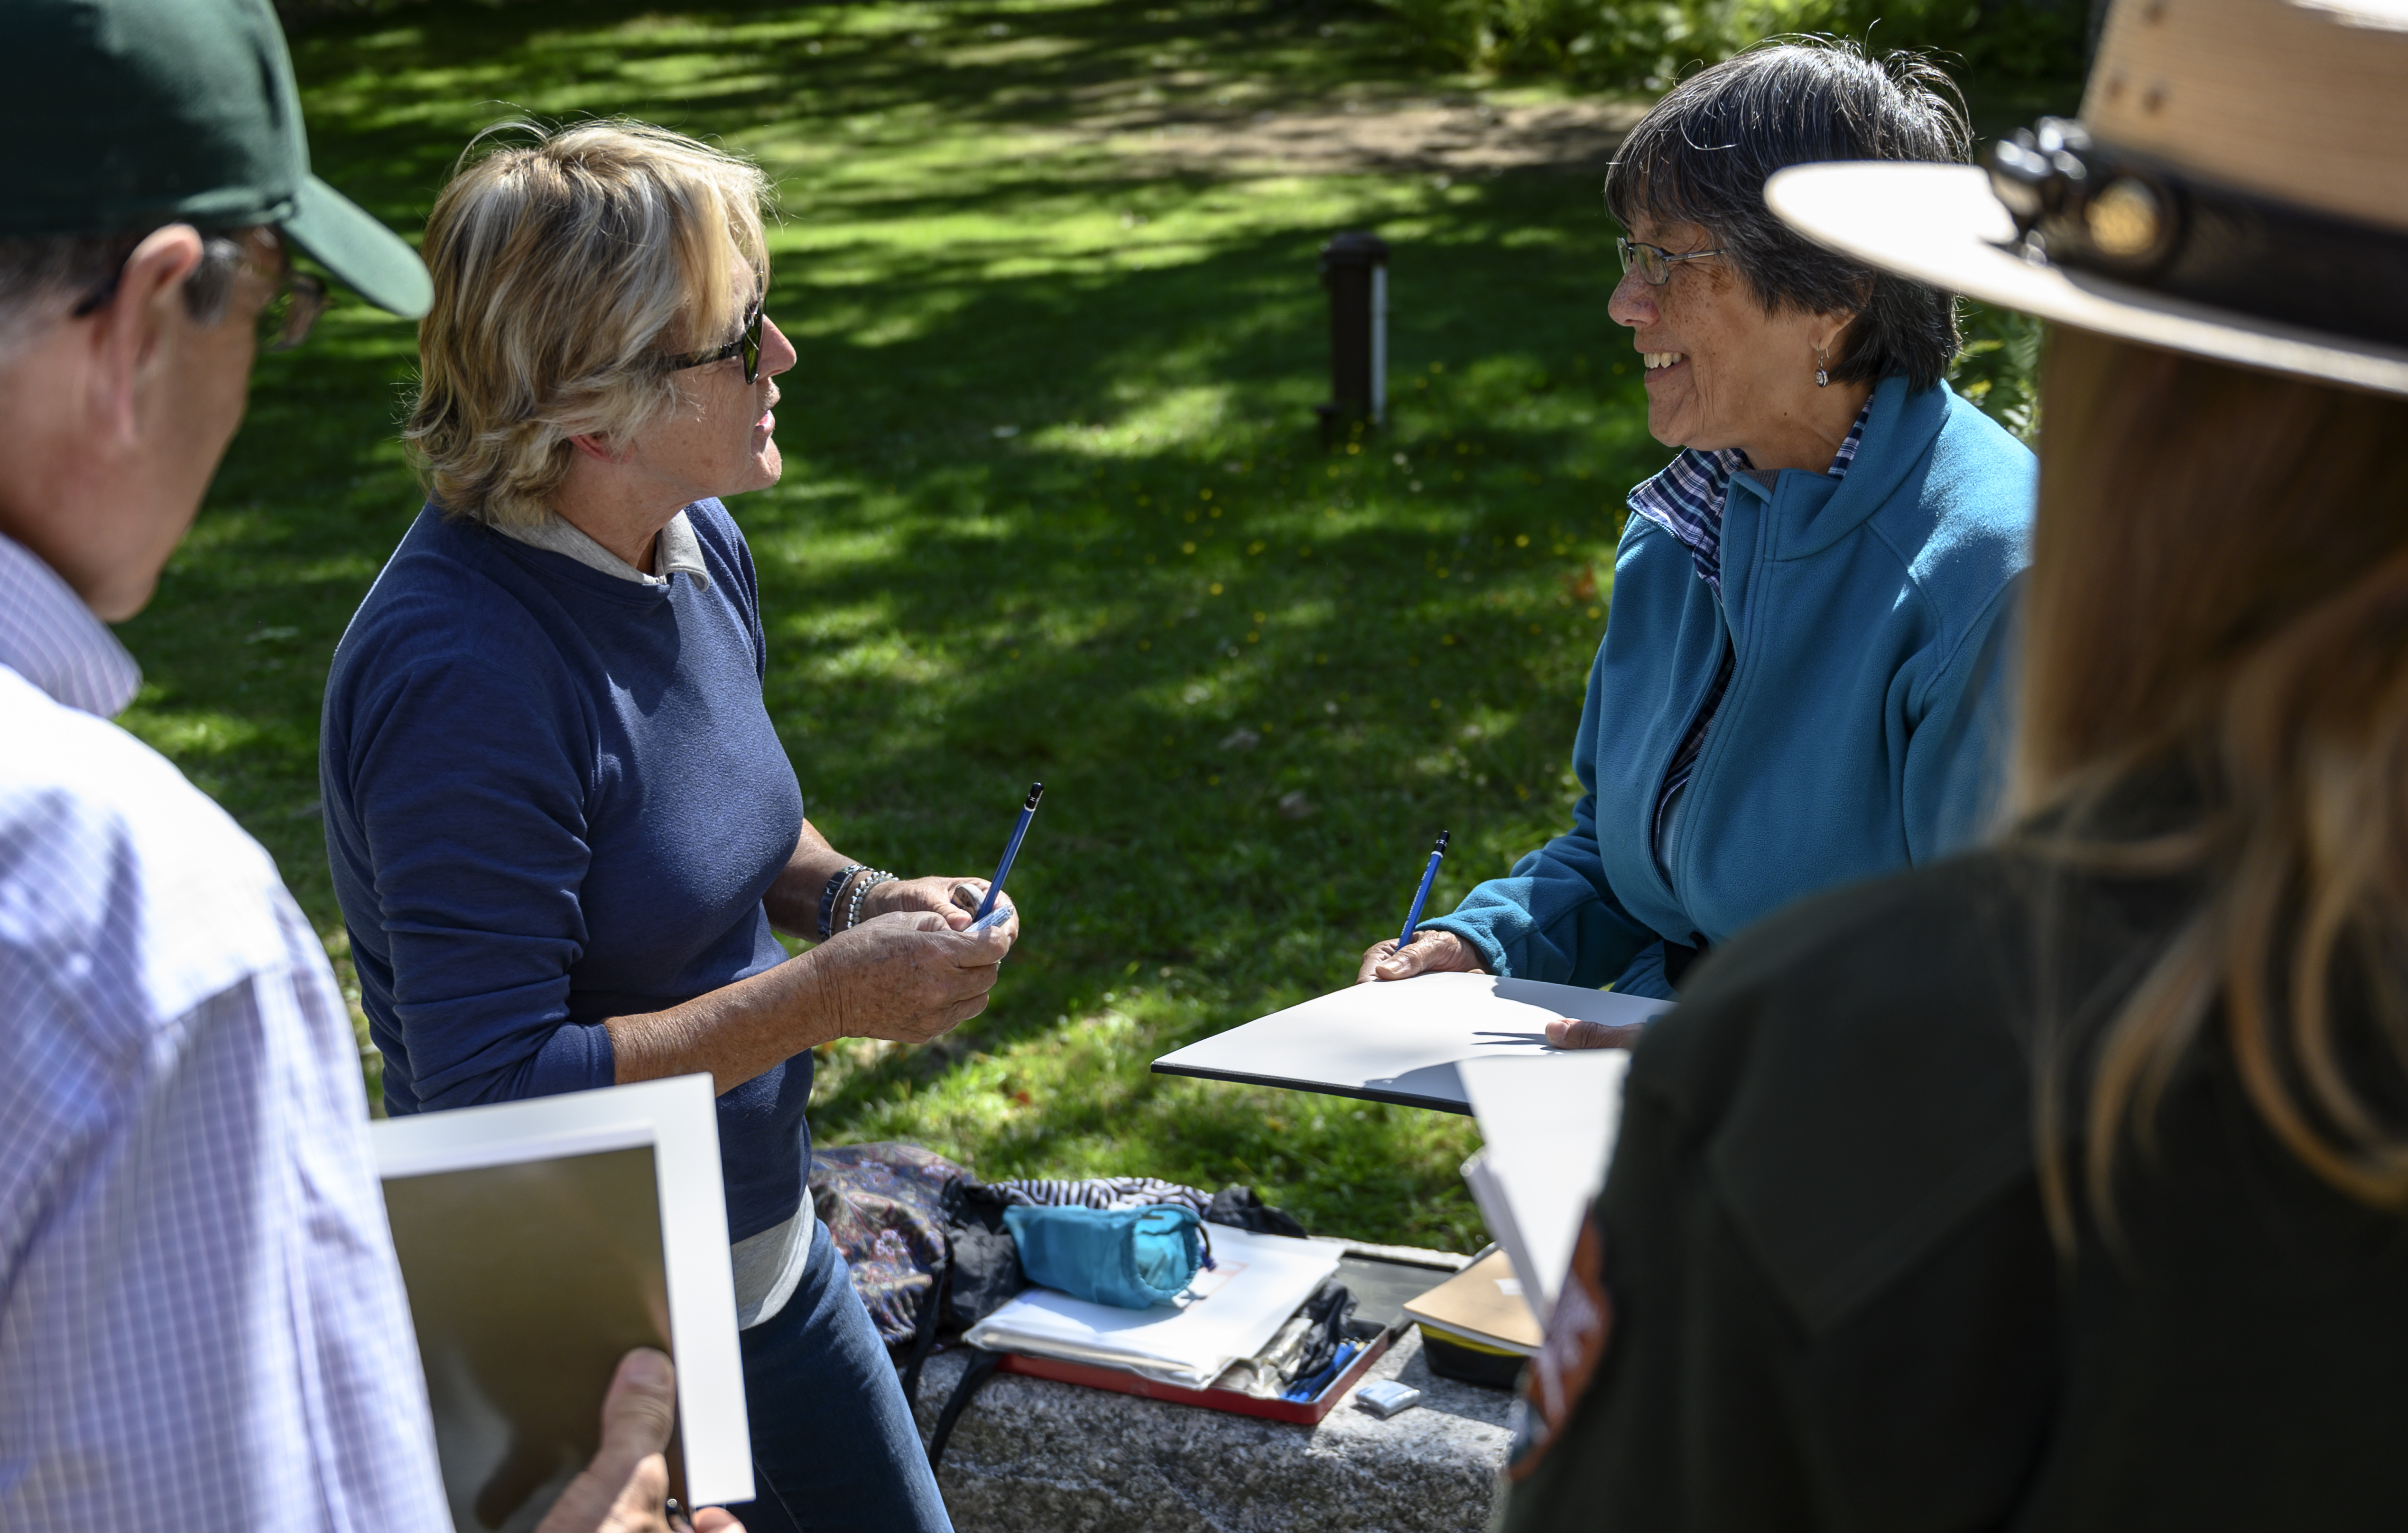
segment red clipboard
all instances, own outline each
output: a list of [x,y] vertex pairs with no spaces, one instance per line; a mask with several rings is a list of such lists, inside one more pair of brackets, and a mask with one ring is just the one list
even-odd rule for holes
[[1384,1331],[1362,1349],[1343,1372],[1312,1401],[1266,1399],[1239,1391],[1180,1386],[1118,1368],[1019,1353],[1004,1353],[996,1369],[1195,1407],[1308,1426],[1318,1425],[1388,1349],[1394,1333]]

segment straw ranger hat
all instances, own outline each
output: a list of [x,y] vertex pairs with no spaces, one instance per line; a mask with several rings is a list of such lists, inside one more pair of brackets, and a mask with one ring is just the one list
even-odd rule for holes
[[2408,394],[2408,0],[2115,0],[2077,121],[2045,119],[1995,147],[1989,168],[1874,162],[1793,166],[1770,179],[1765,197],[1774,212],[1807,236],[1850,255],[1949,291],[2143,344],[2388,394]]

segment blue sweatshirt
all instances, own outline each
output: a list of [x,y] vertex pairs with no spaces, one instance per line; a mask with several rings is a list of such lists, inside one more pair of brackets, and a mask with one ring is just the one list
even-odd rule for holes
[[[802,822],[800,789],[762,700],[766,651],[750,550],[724,507],[708,499],[687,509],[710,579],[676,572],[664,588],[620,579],[428,509],[414,522],[338,645],[325,696],[320,760],[329,858],[392,1112],[407,1113],[610,1085],[615,1065],[604,1019],[675,1005],[782,962],[761,900],[795,849]],[[741,1240],[795,1214],[806,1191],[810,1057],[807,1051],[717,1099],[731,1239]]]
[[[1669,998],[1662,943],[1714,944],[1803,894],[1933,859],[1969,842],[1993,806],[2005,736],[2008,639],[2037,485],[2033,454],[1944,385],[1913,393],[1895,377],[1876,387],[1859,450],[1844,477],[1784,470],[1770,489],[1745,474],[1733,477],[1723,515],[1719,598],[1698,574],[1688,550],[1656,522],[1631,515],[1617,552],[1607,629],[1591,674],[1572,761],[1582,790],[1570,828],[1426,925],[1463,936],[1497,973]],[[1734,669],[1690,778],[1657,836],[1656,811],[1670,764],[1708,696],[1728,645]]]

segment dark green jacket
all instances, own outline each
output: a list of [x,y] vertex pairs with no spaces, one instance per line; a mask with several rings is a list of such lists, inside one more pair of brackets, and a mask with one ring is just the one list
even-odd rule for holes
[[[2248,1105],[2214,1027],[2171,1086],[2158,1121],[2158,1155],[2128,1154],[2117,1206],[2128,1254],[2119,1260],[2089,1227],[2069,1264],[2045,1231],[2033,1165],[2028,1029],[2033,895],[2026,872],[1987,852],[1805,902],[1732,942],[1698,971],[1682,1008],[1651,1032],[1633,1063],[1618,1153],[1598,1207],[1612,1326],[1591,1390],[1506,1507],[1509,1531],[1580,1527],[1640,1533],[1788,1529],[2332,1530],[2408,1526],[2408,1220],[2345,1199],[2280,1148]],[[2180,889],[2100,883],[2065,890],[2057,920],[2078,989],[2119,999],[2183,909]]]

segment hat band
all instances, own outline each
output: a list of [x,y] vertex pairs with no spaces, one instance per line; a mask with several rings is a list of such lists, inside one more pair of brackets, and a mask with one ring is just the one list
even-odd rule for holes
[[2408,346],[2408,235],[2328,215],[2187,175],[2159,160],[2098,144],[2077,122],[2047,118],[1994,147],[1990,172],[1993,189],[2014,218],[2024,254],[2209,306],[2341,336]]

